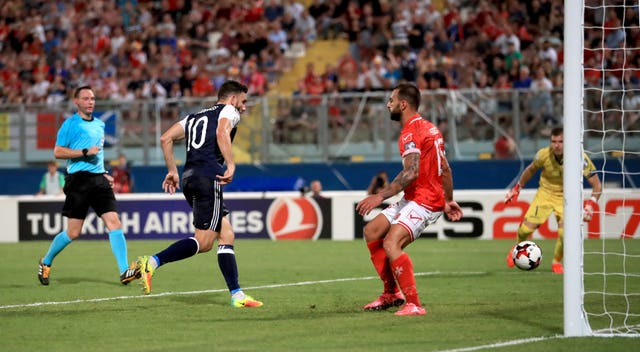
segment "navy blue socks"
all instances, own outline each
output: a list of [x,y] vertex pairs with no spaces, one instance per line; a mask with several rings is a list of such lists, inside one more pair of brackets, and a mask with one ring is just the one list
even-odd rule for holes
[[232,294],[241,290],[238,281],[238,273],[237,266],[234,249],[233,245],[219,245],[217,253],[218,263],[221,271],[224,277],[229,290]]
[[158,253],[154,256],[158,262],[158,266],[168,263],[185,259],[194,255],[198,253],[199,247],[198,243],[194,237],[190,237],[175,242],[168,247],[164,250]]

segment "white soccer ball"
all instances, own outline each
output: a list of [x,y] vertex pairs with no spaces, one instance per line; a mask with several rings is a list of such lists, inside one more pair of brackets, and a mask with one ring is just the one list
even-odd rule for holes
[[538,267],[540,263],[542,256],[541,250],[539,246],[535,243],[531,241],[522,241],[515,246],[512,252],[512,257],[515,264],[519,269],[526,270],[532,270]]

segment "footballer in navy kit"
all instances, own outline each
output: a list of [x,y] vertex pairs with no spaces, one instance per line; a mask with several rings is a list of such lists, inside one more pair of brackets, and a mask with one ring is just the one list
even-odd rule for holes
[[168,171],[162,185],[165,192],[174,193],[180,184],[173,148],[174,141],[186,139],[186,162],[184,167],[182,184],[184,197],[193,209],[194,219],[195,235],[175,242],[157,254],[138,258],[137,265],[141,272],[141,281],[144,293],[148,295],[151,291],[151,279],[157,267],[172,262],[188,258],[198,253],[204,253],[212,249],[214,241],[218,240],[218,263],[231,294],[231,305],[235,307],[260,307],[262,303],[245,294],[241,289],[238,282],[238,273],[234,250],[234,234],[229,220],[225,217],[228,212],[224,206],[221,186],[232,182],[236,167],[231,144],[241,115],[246,110],[247,86],[235,81],[227,81],[218,90],[218,101],[214,106],[189,115],[169,128],[161,137],[161,144]]

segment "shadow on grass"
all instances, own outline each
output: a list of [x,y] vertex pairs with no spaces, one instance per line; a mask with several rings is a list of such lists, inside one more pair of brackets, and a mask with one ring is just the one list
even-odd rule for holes
[[[506,321],[510,321],[515,324],[533,327],[535,327],[541,330],[547,331],[551,334],[563,334],[562,321],[559,325],[551,324],[545,324],[548,320],[539,319],[538,314],[526,314],[526,312],[538,312],[541,308],[536,304],[519,304],[517,308],[502,309],[495,307],[485,310],[484,314]],[[558,307],[559,310],[562,310],[562,307]]]
[[66,277],[52,278],[50,280],[50,285],[63,284],[69,285],[74,284],[93,283],[104,284],[112,286],[123,286],[120,282],[118,276],[111,280],[105,279],[92,278],[84,277],[70,277]]

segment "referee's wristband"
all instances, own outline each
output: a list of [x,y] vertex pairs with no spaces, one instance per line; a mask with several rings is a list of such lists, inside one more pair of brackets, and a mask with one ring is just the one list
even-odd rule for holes
[[89,149],[86,148],[82,149],[82,151],[83,157],[87,157],[88,151],[88,150]]

